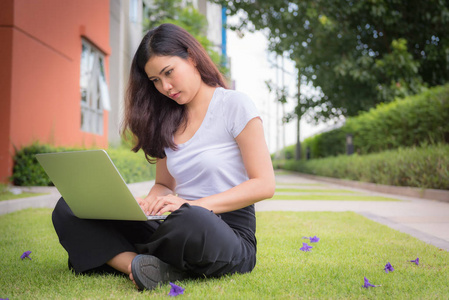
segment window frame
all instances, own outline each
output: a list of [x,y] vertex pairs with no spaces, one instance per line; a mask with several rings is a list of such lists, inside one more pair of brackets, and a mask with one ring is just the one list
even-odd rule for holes
[[80,127],[81,131],[87,132],[100,135],[104,134],[104,128],[103,124],[104,120],[104,110],[110,110],[110,103],[107,82],[106,84],[105,69],[105,56],[97,47],[82,37],[82,44],[80,64],[80,104],[81,108],[80,123]]

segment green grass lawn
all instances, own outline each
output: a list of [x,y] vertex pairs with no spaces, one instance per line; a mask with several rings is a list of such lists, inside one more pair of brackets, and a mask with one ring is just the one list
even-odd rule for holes
[[318,183],[299,183],[291,182],[293,183],[281,182],[276,182],[276,186],[323,186],[326,184]]
[[280,175],[289,175],[293,173],[293,172],[280,169],[276,169],[278,170],[275,170],[275,175],[279,176]]
[[357,193],[351,190],[335,189],[309,189],[291,188],[276,188],[275,193],[279,192],[298,193]]
[[[185,288],[185,293],[179,298],[206,299],[296,299],[301,298],[380,299],[389,298],[412,299],[445,299],[449,293],[449,253],[351,212],[337,213],[331,212],[258,212],[257,236],[258,240],[258,262],[254,271],[249,274],[228,276],[218,279],[184,281],[177,284]],[[170,288],[168,284],[153,291],[137,292],[128,278],[109,275],[75,276],[67,268],[67,255],[59,243],[51,223],[51,209],[29,209],[0,216],[0,235],[1,271],[0,298],[19,299],[131,299],[166,298]],[[310,253],[299,250],[303,243],[308,241],[302,237],[316,235],[322,239],[317,243],[308,243],[314,247]],[[382,287],[366,289],[362,287],[364,275],[373,283]],[[388,261],[395,268],[394,272],[387,274],[382,270]],[[28,250],[32,251],[30,259],[21,260],[19,255]],[[420,257],[419,267],[408,261]]]
[[30,193],[24,192],[20,194],[16,195],[10,192],[2,192],[4,193],[0,193],[0,201],[17,199],[22,198],[33,197],[43,195],[46,193]]
[[323,201],[327,200],[332,201],[402,201],[397,199],[386,197],[381,196],[363,195],[324,195],[314,194],[306,195],[302,194],[294,195],[280,195],[276,194],[269,200],[312,200]]

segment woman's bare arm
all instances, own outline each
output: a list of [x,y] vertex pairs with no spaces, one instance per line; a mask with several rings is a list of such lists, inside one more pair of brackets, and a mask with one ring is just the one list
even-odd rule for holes
[[[228,212],[242,208],[264,199],[270,198],[273,196],[275,188],[275,181],[273,169],[268,149],[265,140],[262,123],[259,118],[251,119],[241,133],[237,136],[236,140],[240,149],[245,167],[249,178],[250,179],[224,192],[192,201],[188,201],[189,204],[203,207],[216,213]],[[164,196],[160,196],[155,198],[148,199],[151,203],[149,209],[150,214],[161,214],[178,209],[186,200],[171,194]],[[167,180],[163,185],[168,188],[174,187],[175,182],[172,177],[173,182]],[[150,193],[149,197],[156,195],[156,191]],[[157,190],[159,195],[163,194],[159,188]]]

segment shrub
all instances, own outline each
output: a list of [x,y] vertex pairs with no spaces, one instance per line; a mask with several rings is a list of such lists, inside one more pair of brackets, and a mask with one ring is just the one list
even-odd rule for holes
[[[56,147],[48,145],[44,145],[37,143],[31,145],[15,151],[13,173],[11,179],[14,184],[20,186],[44,186],[53,185],[51,181],[36,159],[35,154],[44,153],[84,150],[86,149],[76,148]],[[128,183],[151,180],[155,178],[155,165],[150,165],[146,160],[142,152],[136,153],[124,148],[110,149],[106,150],[127,184]]]
[[319,158],[338,155],[346,153],[346,130],[343,128],[338,128],[333,130],[316,135],[308,138],[304,140],[302,147],[305,154],[308,146],[310,150],[310,154],[311,158]]
[[5,194],[8,192],[8,188],[6,184],[0,183],[0,195]]
[[352,134],[355,151],[362,154],[373,153],[403,147],[419,146],[423,143],[449,143],[449,85],[432,88],[419,94],[402,99],[398,99],[387,104],[381,104],[367,112],[363,112],[358,116],[347,119],[343,127],[310,137],[303,142],[304,148],[310,147],[312,158],[319,158],[344,154],[346,150],[346,134]]
[[378,105],[375,109],[365,112],[354,118],[349,118],[343,128],[343,131],[354,133],[354,147],[362,153],[370,153],[403,147],[418,146],[423,143],[437,143],[442,142],[449,143],[449,85],[434,88],[413,96],[402,99],[398,99],[391,103]]
[[130,149],[121,147],[122,148],[111,148],[107,150],[109,155],[124,179],[128,183],[140,182],[144,181],[153,180],[156,174],[155,164],[150,164],[145,158],[145,154],[141,151],[134,153]]
[[63,148],[61,147],[57,148],[53,146],[36,143],[18,150],[17,148],[14,158],[13,174],[11,179],[14,184],[18,186],[46,186],[53,184],[43,169],[38,162],[35,156],[35,154],[78,150],[73,148]]
[[449,190],[449,145],[445,144],[439,144],[437,145],[425,145],[421,147],[400,148],[395,150],[389,150],[384,152],[365,155],[353,155],[349,156],[343,155],[335,157],[330,157],[305,161],[288,160],[283,162],[277,162],[276,165],[289,170],[310,174],[352,180],[399,186],[407,186],[423,188],[442,189]]

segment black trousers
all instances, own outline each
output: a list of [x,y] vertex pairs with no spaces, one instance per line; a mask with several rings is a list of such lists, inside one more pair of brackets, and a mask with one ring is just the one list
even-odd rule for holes
[[[54,227],[62,245],[68,253],[69,263],[76,273],[84,273],[108,270],[107,262],[119,253],[126,252],[134,252],[142,254],[151,254],[179,269],[190,273],[194,276],[219,276],[236,272],[241,273],[249,272],[254,268],[256,261],[256,241],[254,235],[255,230],[249,230],[243,226],[234,226],[235,217],[223,213],[223,218],[203,208],[186,204],[182,206],[163,221],[124,221],[80,219],[75,216],[63,198],[61,198],[54,209],[52,217]],[[227,224],[226,219],[232,220]]]

